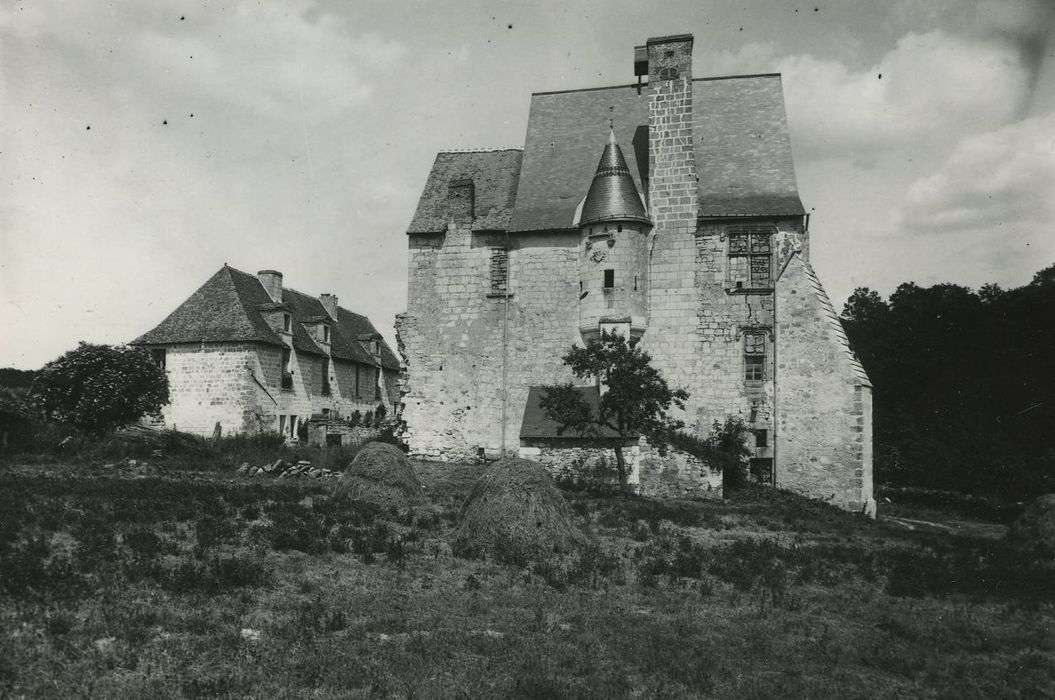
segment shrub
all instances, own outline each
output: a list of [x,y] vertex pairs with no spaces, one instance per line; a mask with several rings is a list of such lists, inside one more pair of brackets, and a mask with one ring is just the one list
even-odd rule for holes
[[101,434],[134,422],[146,415],[158,412],[169,400],[167,374],[153,362],[147,351],[123,346],[93,345],[82,342],[76,349],[45,365],[36,375],[31,390],[32,399],[46,414],[90,433]]
[[723,487],[736,488],[742,486],[747,480],[747,459],[751,454],[747,446],[748,427],[739,417],[731,416],[726,418],[724,423],[714,422],[709,436],[705,440],[679,431],[670,437],[670,445],[690,454],[723,473]]

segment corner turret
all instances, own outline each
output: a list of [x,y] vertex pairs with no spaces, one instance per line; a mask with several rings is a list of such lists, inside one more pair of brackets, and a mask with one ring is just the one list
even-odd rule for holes
[[640,338],[647,326],[648,251],[647,240],[652,224],[613,131],[611,131],[589,190],[582,203],[577,222],[581,234],[580,269],[579,330],[585,342],[598,337],[602,329],[617,331],[635,339]]

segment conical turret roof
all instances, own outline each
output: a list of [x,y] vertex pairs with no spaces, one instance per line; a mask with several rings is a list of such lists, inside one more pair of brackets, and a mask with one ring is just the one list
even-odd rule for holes
[[615,138],[614,131],[610,131],[609,138],[599,163],[589,191],[584,202],[579,222],[580,226],[607,221],[634,221],[647,224],[651,223],[647,215],[622,152]]

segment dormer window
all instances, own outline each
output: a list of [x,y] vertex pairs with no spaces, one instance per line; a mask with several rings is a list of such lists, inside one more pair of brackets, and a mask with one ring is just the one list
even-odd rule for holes
[[371,351],[374,356],[380,355],[380,341],[376,340],[372,340],[370,343]]
[[324,324],[322,327],[322,334],[323,342],[328,343],[330,342],[330,326]]
[[284,312],[283,317],[283,331],[290,334],[292,327],[292,318],[290,314]]

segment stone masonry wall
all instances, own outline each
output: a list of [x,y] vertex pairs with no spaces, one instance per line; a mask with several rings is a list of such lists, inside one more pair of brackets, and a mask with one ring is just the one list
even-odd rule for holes
[[[641,444],[636,441],[624,445],[624,457],[627,462],[628,482],[634,492],[644,496],[662,498],[705,498],[722,497],[722,474],[687,453],[672,448],[662,456],[642,439]],[[519,451],[519,456],[543,464],[555,480],[571,484],[587,484],[613,487],[619,485],[614,447],[611,441],[603,441],[560,438],[525,440]]]
[[821,499],[847,509],[874,515],[875,507],[872,490],[871,437],[871,388],[863,374],[855,365],[833,309],[815,277],[802,260],[792,259],[777,285],[777,405],[778,425],[775,470],[776,486]]
[[174,345],[166,347],[166,370],[169,380],[171,402],[162,411],[166,427],[203,435],[212,435],[215,424],[219,423],[224,434],[243,432],[246,406],[254,400],[254,391],[250,384],[249,368],[254,364],[254,349],[251,345],[235,343],[217,343],[202,345]]
[[529,386],[573,379],[560,359],[578,338],[578,232],[509,235],[509,298],[491,293],[491,247],[507,245],[504,234],[472,234],[467,224],[450,224],[446,235],[410,235],[408,313],[398,319],[397,328],[409,371],[404,390],[402,418],[408,426],[405,436],[412,454],[438,459],[475,459],[481,447],[487,456],[502,452],[503,362],[507,363],[505,449],[515,453]]

